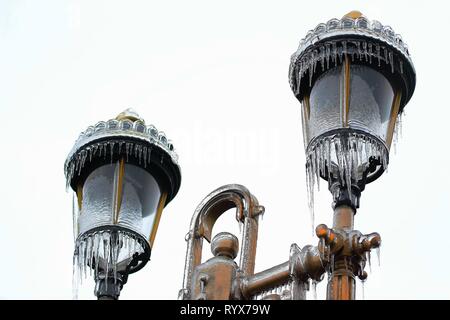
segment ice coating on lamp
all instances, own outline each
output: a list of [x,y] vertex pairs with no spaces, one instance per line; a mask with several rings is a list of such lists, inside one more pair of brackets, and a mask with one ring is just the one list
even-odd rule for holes
[[376,20],[371,21],[360,14],[354,16],[348,15],[340,19],[332,19],[310,31],[300,43],[297,51],[292,55],[289,71],[289,81],[292,90],[302,106],[302,127],[306,158],[307,184],[310,210],[314,217],[314,187],[319,185],[322,178],[328,181],[328,187],[333,195],[333,206],[339,204],[348,204],[355,208],[359,207],[359,197],[366,184],[376,180],[387,168],[391,143],[397,139],[403,108],[412,96],[415,86],[415,72],[408,49],[402,38],[388,26],[384,26]]
[[385,145],[373,137],[354,131],[341,130],[337,131],[333,134],[325,135],[309,144],[306,154],[306,170],[308,197],[308,203],[312,217],[314,217],[314,185],[320,190],[320,179],[323,178],[329,181],[336,180],[340,186],[344,186],[347,190],[348,194],[352,194],[351,188],[356,185],[361,181],[366,181],[371,170],[379,174],[380,170],[386,170],[388,164],[389,154]]
[[100,271],[113,277],[114,283],[118,283],[124,279],[120,276],[125,273],[128,267],[135,257],[144,254],[146,245],[140,237],[137,237],[135,233],[130,233],[125,229],[121,229],[114,232],[106,230],[97,230],[83,235],[77,239],[74,252],[73,261],[73,298],[77,300],[79,287],[88,276],[95,276]]
[[348,128],[351,128],[364,130],[380,138],[383,142],[387,142],[388,125],[390,120],[391,108],[394,102],[394,91],[390,83],[382,74],[371,68],[357,65],[352,65],[350,68],[351,75],[350,100]]
[[96,295],[99,297],[103,295],[119,297],[121,287],[127,280],[128,275],[139,270],[148,262],[163,208],[177,194],[181,180],[181,175],[173,145],[163,132],[158,130],[152,125],[147,126],[134,110],[126,110],[114,119],[98,122],[80,134],[68,156],[64,166],[67,184],[74,192],[73,216],[75,243],[74,258],[74,297],[76,297],[79,285],[88,275],[93,275],[96,282]]
[[345,104],[345,93],[341,92],[344,85],[342,80],[343,74],[341,65],[326,72],[317,79],[310,93],[309,101],[303,101],[303,108],[307,108],[306,115],[303,120],[305,145],[305,149],[313,138],[317,137],[331,130],[343,128],[351,128],[365,131],[377,137],[386,142],[390,118],[391,108],[394,101],[394,91],[388,80],[381,74],[375,70],[364,66],[354,65],[349,67],[351,75],[350,79],[348,121],[345,123],[342,104]]
[[[352,75],[346,85],[344,66],[338,66],[323,73],[315,82],[311,90],[309,98],[305,98],[303,102],[303,127],[305,147],[307,155],[307,166],[308,188],[310,192],[310,203],[312,207],[313,189],[316,182],[319,186],[320,176],[326,180],[337,179],[341,185],[349,189],[354,185],[370,176],[369,168],[371,159],[378,160],[378,167],[374,170],[382,170],[386,168],[388,163],[388,152],[386,144],[392,107],[394,102],[394,91],[390,83],[382,74],[371,68],[360,65],[350,65],[348,73]],[[348,111],[344,105],[348,104]]]
[[76,298],[79,285],[86,276],[101,272],[111,276],[115,282],[119,281],[123,275],[132,272],[130,265],[137,256],[145,255],[148,250],[148,243],[155,225],[158,208],[162,194],[156,179],[147,171],[137,166],[119,161],[118,162],[101,166],[92,171],[84,182],[83,186],[78,195],[79,201],[74,207],[74,224],[76,235],[74,258],[74,298]]
[[[81,211],[78,215],[77,219],[79,228],[78,235],[82,234],[92,229],[103,226],[111,225],[115,225],[127,228],[136,232],[146,239],[150,236],[158,205],[161,194],[157,181],[148,172],[134,165],[127,165],[124,169],[123,180],[119,186],[119,171],[120,163],[108,164],[98,168],[89,175],[83,186]],[[122,193],[120,201],[117,199],[119,191]]]

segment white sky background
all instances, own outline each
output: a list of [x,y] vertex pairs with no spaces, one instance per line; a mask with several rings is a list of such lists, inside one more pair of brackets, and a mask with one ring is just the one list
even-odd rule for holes
[[[2,203],[0,229],[1,273],[0,299],[72,299],[72,195],[65,192],[63,162],[79,133],[98,121],[112,118],[127,107],[134,107],[147,122],[166,132],[179,153],[182,170],[182,186],[177,196],[164,211],[150,262],[141,272],[131,275],[121,294],[121,299],[175,299],[182,283],[186,244],[184,240],[194,208],[209,192],[226,183],[244,184],[267,209],[260,227],[256,265],[258,271],[288,260],[290,243],[304,245],[318,242],[312,237],[305,185],[305,159],[301,131],[300,105],[290,90],[287,77],[290,56],[306,33],[318,24],[356,9],[368,16],[394,28],[408,44],[417,72],[416,92],[406,109],[401,140],[396,155],[392,151],[389,172],[363,191],[360,208],[355,218],[355,228],[365,233],[376,231],[382,235],[381,268],[374,262],[365,287],[365,299],[450,299],[450,277],[445,267],[449,265],[448,232],[450,217],[448,122],[450,115],[448,103],[449,63],[442,57],[450,51],[447,24],[450,5],[443,1],[140,1],[0,1],[0,117],[1,121],[0,196]],[[332,224],[331,196],[323,184],[316,202],[316,223]],[[233,214],[229,214],[214,231],[238,231]],[[318,299],[325,299],[326,280],[318,285]],[[93,299],[93,284],[89,284],[82,297]],[[357,297],[362,298],[359,283]]]

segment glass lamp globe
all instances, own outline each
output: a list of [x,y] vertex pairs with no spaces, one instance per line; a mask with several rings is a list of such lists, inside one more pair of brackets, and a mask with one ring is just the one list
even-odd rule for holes
[[[75,241],[74,266],[78,278],[92,272],[101,287],[95,292],[117,296],[127,279],[128,275],[141,269],[149,260],[163,209],[175,196],[180,186],[181,177],[176,154],[172,145],[163,132],[159,132],[153,125],[146,126],[144,121],[132,110],[127,110],[107,122],[100,122],[81,133],[65,163],[65,170],[68,186],[74,190],[74,201],[73,212]],[[110,285],[109,291],[107,286],[110,281],[121,286]]]
[[298,50],[292,55],[289,73],[290,85],[296,97],[301,103],[303,136],[306,154],[307,182],[310,192],[310,207],[313,206],[313,190],[316,183],[318,186],[321,178],[328,181],[329,188],[334,197],[334,204],[345,203],[355,208],[359,207],[359,197],[366,184],[376,180],[388,166],[390,149],[396,128],[396,124],[405,106],[412,96],[415,86],[415,71],[406,45],[400,36],[394,33],[391,27],[383,25],[377,21],[371,21],[355,10],[340,19],[332,19],[325,24],[320,24],[301,41]]

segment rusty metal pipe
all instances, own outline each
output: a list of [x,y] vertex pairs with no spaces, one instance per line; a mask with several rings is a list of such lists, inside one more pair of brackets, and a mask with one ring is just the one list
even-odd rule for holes
[[250,276],[244,278],[241,284],[241,290],[244,297],[249,297],[254,294],[287,282],[291,278],[290,271],[290,262],[288,261],[283,263]]
[[[333,271],[330,277],[327,287],[327,300],[355,300],[355,276],[352,270],[348,267],[347,256],[337,253],[334,259]],[[355,212],[351,207],[344,205],[336,207],[334,212],[333,229],[337,231],[342,230],[349,231],[353,230],[354,224],[354,216]]]
[[183,286],[179,293],[179,300],[193,299],[191,290],[192,286],[192,279],[196,268],[200,266],[202,262],[202,248],[203,240],[211,241],[212,231],[214,224],[221,215],[231,208],[236,208],[236,218],[237,222],[243,224],[242,244],[239,267],[244,277],[254,274],[258,229],[258,216],[264,213],[264,207],[259,205],[257,199],[244,186],[236,184],[231,184],[220,187],[209,194],[197,207],[192,218],[189,232],[187,235],[187,247],[185,263],[185,268],[183,280]]
[[336,229],[352,230],[354,226],[354,218],[355,210],[350,207],[346,205],[341,205],[343,206],[336,207],[334,211],[333,224],[333,228]]

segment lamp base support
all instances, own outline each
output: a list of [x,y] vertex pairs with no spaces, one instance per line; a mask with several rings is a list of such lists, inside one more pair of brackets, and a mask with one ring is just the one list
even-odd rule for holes
[[115,280],[113,277],[109,276],[106,277],[104,273],[102,273],[97,275],[96,280],[96,284],[94,292],[98,299],[99,300],[118,300],[120,295],[121,289],[123,288],[123,284],[122,277],[118,276]]

